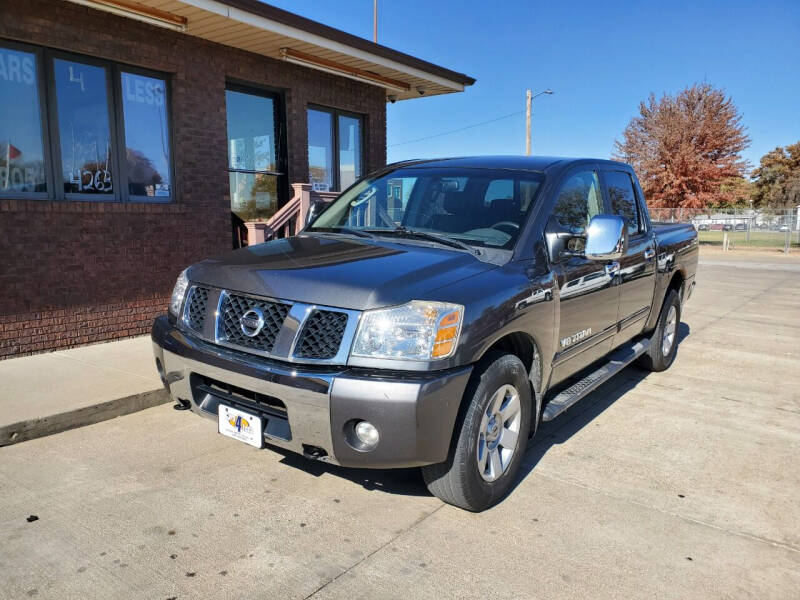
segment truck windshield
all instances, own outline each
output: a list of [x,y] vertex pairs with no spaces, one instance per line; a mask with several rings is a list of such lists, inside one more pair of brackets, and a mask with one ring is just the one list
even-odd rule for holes
[[535,172],[475,168],[409,167],[366,177],[347,190],[312,222],[306,230],[348,233],[399,236],[404,238],[447,242],[453,247],[465,246],[511,249],[514,244],[537,197],[544,176]]

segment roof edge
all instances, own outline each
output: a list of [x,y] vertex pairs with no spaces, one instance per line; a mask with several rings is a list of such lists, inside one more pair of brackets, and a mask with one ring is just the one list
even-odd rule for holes
[[466,75],[429,62],[318,22],[296,14],[256,0],[216,0],[221,4],[259,16],[316,35],[327,38],[340,43],[408,66],[466,86],[473,85],[476,80]]

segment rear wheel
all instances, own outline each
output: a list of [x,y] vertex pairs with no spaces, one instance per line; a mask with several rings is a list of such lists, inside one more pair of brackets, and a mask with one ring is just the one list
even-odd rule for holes
[[464,403],[454,434],[454,438],[447,462],[423,467],[422,473],[429,490],[445,502],[472,511],[482,511],[499,502],[512,486],[526,447],[531,418],[531,391],[525,367],[517,356],[497,354],[490,357],[477,367],[465,394]]
[[672,364],[677,352],[677,342],[678,326],[680,322],[681,309],[679,296],[676,290],[671,290],[664,301],[655,331],[651,337],[651,349],[639,359],[639,364],[642,368],[652,371],[664,371]]

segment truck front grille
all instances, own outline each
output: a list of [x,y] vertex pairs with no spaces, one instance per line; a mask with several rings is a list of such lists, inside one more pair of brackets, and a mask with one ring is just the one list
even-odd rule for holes
[[186,302],[187,304],[185,311],[185,321],[188,327],[198,332],[202,331],[206,316],[207,305],[208,301],[209,289],[205,287],[196,287],[191,288],[189,297]]
[[178,324],[185,331],[207,342],[254,354],[288,362],[326,364],[346,364],[348,350],[356,332],[360,313],[354,310],[251,295],[198,283],[189,286],[182,314]]
[[[218,320],[218,339],[227,343],[267,353],[271,353],[276,338],[290,309],[290,305],[231,293],[225,293],[221,302]],[[252,309],[257,309],[263,317],[264,321],[263,325],[256,335],[250,336],[245,334],[242,328],[242,317]]]
[[334,357],[338,352],[348,320],[348,314],[340,312],[323,310],[314,310],[306,320],[301,333],[294,356],[301,358],[320,359],[329,359]]

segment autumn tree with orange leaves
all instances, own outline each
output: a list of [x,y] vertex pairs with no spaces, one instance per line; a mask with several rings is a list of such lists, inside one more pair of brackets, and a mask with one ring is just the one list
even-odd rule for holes
[[658,101],[652,93],[648,100],[640,103],[638,116],[633,117],[623,133],[622,140],[615,141],[614,158],[630,163],[636,170],[648,203],[651,207],[675,207],[700,208],[730,204],[737,201],[736,193],[748,167],[747,163],[741,156],[741,152],[749,146],[750,140],[745,131],[740,113],[731,98],[709,84],[703,83],[686,88],[675,96],[663,95]]

